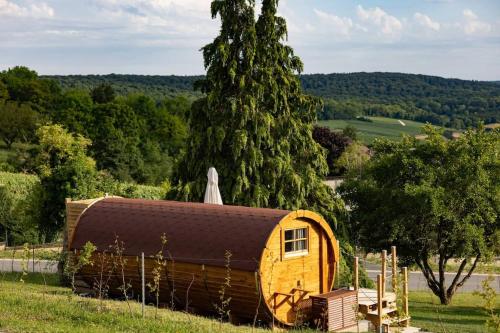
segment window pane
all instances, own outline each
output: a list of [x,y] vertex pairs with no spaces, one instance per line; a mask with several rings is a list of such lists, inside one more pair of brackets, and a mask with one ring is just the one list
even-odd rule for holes
[[296,239],[305,238],[307,237],[307,229],[305,228],[301,229],[297,229],[296,232]]
[[294,239],[293,234],[294,230],[286,230],[285,233],[285,240],[292,240]]
[[292,252],[293,250],[293,246],[294,242],[286,242],[285,245],[285,252]]
[[306,240],[296,241],[297,247],[297,251],[302,251],[307,249],[306,242]]

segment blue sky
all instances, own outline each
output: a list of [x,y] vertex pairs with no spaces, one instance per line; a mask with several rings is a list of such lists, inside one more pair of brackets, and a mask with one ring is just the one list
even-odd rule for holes
[[[288,20],[289,42],[304,62],[306,73],[354,72],[361,71],[391,71],[426,74],[481,80],[500,80],[500,0],[368,0],[280,0],[279,13]],[[143,74],[200,74],[204,72],[200,47],[213,39],[218,30],[219,21],[211,19],[209,14],[210,0],[0,0],[0,69],[18,65],[27,65],[42,74],[95,74],[118,73]]]

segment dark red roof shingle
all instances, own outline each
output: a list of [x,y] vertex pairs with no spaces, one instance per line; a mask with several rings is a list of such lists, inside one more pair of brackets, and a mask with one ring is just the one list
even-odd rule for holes
[[224,256],[226,249],[232,252],[230,268],[251,271],[258,269],[258,262],[269,235],[282,218],[291,212],[284,210],[208,204],[157,200],[106,198],[90,206],[81,216],[74,234],[71,249],[81,249],[88,240],[96,245],[99,251],[107,251],[117,238],[124,243],[124,255],[139,256],[143,251],[147,257],[156,254],[161,248],[161,235],[165,233],[167,241],[165,256],[172,256],[174,261],[221,266],[225,265]]

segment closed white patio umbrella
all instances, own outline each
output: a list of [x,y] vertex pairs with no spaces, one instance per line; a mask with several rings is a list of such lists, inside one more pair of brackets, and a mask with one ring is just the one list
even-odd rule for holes
[[218,174],[215,168],[214,167],[210,167],[207,176],[208,180],[204,198],[204,203],[215,204],[223,205],[222,199],[219,191],[218,184]]

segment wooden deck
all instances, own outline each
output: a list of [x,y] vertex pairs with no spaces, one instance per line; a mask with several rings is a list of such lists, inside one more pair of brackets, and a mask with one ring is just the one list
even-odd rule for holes
[[[396,294],[392,292],[386,292],[382,299],[381,320],[380,324],[385,327],[385,332],[388,332],[391,326],[395,326],[406,327],[409,323],[410,317],[403,317],[399,315],[396,302]],[[360,288],[358,291],[358,296],[359,312],[363,314],[367,320],[371,321],[376,328],[379,323],[378,305],[377,298],[377,290],[372,289]]]

